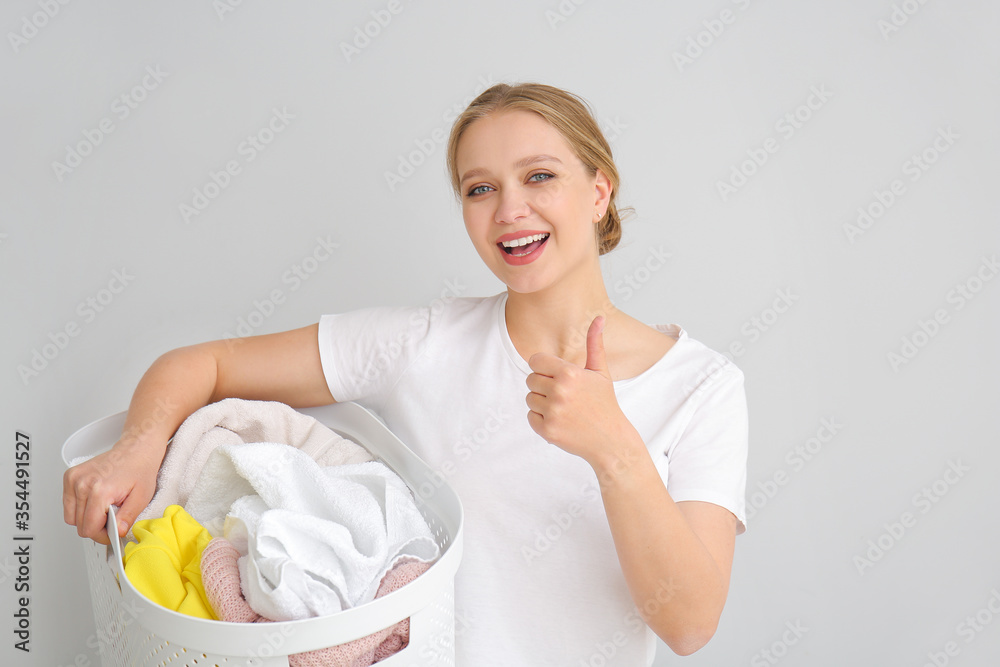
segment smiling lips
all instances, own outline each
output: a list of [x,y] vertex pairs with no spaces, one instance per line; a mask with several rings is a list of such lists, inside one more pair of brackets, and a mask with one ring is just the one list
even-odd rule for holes
[[521,265],[529,263],[537,259],[541,254],[550,235],[546,232],[536,232],[531,229],[516,233],[509,233],[500,237],[496,244],[506,262],[511,265]]

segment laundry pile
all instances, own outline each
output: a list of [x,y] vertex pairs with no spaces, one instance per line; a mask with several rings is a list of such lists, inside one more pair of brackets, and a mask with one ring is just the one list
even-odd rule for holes
[[[137,589],[156,603],[192,616],[234,622],[290,621],[331,614],[363,604],[396,590],[425,572],[441,553],[404,480],[359,445],[336,434],[316,420],[280,403],[227,399],[198,410],[181,425],[171,441],[158,476],[156,493],[133,527],[123,554],[126,574]],[[409,618],[381,631],[343,645],[288,657],[290,665],[369,665],[405,647],[409,637]]]

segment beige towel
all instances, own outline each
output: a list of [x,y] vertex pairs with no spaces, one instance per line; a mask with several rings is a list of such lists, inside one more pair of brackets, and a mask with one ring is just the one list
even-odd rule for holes
[[220,445],[263,442],[286,444],[300,449],[322,466],[367,462],[375,459],[365,448],[338,435],[312,417],[300,413],[284,403],[230,398],[206,406],[194,412],[181,424],[169,445],[157,479],[157,489],[150,503],[136,520],[160,518],[168,505],[185,505],[211,452]]

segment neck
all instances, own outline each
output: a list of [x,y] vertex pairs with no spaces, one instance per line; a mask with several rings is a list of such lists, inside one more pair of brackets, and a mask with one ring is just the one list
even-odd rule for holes
[[595,256],[593,270],[580,272],[574,280],[564,280],[543,290],[529,293],[519,293],[509,289],[505,312],[507,329],[515,348],[526,359],[538,351],[553,354],[582,366],[586,360],[587,331],[596,316],[603,315],[606,320],[606,327],[616,321],[621,313],[611,303],[606,290],[598,261]]

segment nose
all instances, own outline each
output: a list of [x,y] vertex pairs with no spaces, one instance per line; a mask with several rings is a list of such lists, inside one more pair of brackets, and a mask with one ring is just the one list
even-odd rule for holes
[[495,222],[502,224],[510,224],[514,223],[520,219],[526,217],[532,212],[527,199],[521,191],[517,188],[504,188],[500,193],[498,206],[495,213]]

